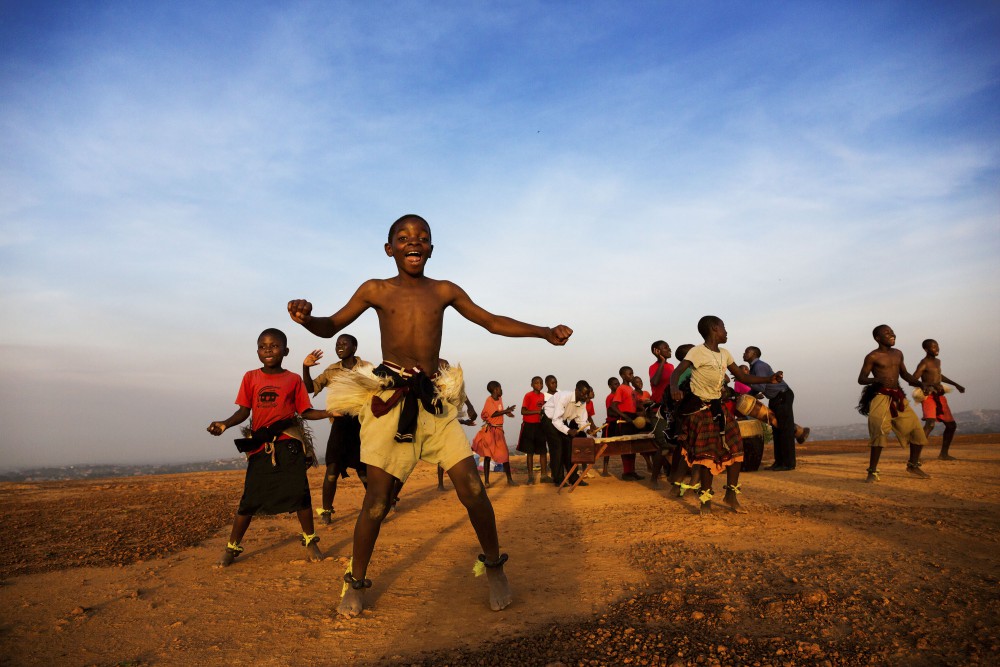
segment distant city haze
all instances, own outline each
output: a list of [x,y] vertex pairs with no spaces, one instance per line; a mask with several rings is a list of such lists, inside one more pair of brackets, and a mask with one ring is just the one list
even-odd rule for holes
[[[366,278],[394,276],[395,266],[382,250],[390,222],[408,212],[430,221],[435,249],[426,274],[457,282],[486,310],[542,325],[568,324],[576,332],[566,346],[494,336],[448,311],[441,355],[464,368],[471,401],[481,410],[489,380],[502,382],[505,403],[519,405],[533,375],[556,374],[562,390],[585,378],[596,388],[597,420],[603,420],[607,378],[627,364],[648,381],[651,342],[700,343],[695,324],[706,313],[724,319],[735,359],[753,344],[794,389],[797,422],[815,426],[859,423],[857,377],[877,324],[891,324],[910,371],[917,367],[925,337],[939,341],[944,374],[968,388],[948,395],[955,412],[1000,408],[1000,263],[1000,6],[994,3],[645,3],[620,7],[602,3],[429,6],[418,4],[311,4],[173,3],[149,12],[109,2],[3,3],[0,15],[0,345],[5,362],[0,392],[0,468],[206,460],[236,456],[232,432],[213,438],[206,425],[230,415],[243,372],[258,366],[254,342],[262,329],[276,325],[290,335],[286,369],[299,373],[304,355],[318,347],[334,363],[334,340],[318,339],[287,317],[287,300],[307,297],[319,315],[331,315]],[[369,311],[345,330],[359,338],[359,357],[380,360],[377,317]],[[513,448],[521,419],[506,420],[507,441]],[[329,426],[315,424],[321,455]]]

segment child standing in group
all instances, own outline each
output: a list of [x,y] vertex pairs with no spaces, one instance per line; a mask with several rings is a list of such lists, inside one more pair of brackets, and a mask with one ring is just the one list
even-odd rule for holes
[[710,314],[700,319],[697,327],[705,342],[691,349],[671,375],[671,395],[677,402],[684,398],[679,387],[680,378],[688,369],[692,370],[690,381],[691,393],[679,408],[683,418],[681,438],[686,444],[686,453],[689,465],[699,467],[701,514],[711,513],[712,487],[714,476],[726,471],[727,479],[724,501],[734,512],[744,512],[736,496],[740,494],[739,477],[743,455],[742,441],[736,420],[721,406],[721,396],[727,369],[739,380],[747,384],[779,383],[784,375],[780,371],[769,377],[759,377],[746,374],[735,363],[730,353],[719,345],[727,341],[728,336],[723,320]]
[[492,380],[487,385],[488,395],[481,416],[484,422],[483,426],[473,439],[472,450],[483,459],[484,485],[489,489],[490,483],[491,460],[503,465],[508,485],[517,486],[512,477],[509,459],[509,453],[504,433],[503,426],[504,416],[511,417],[515,406],[504,408],[502,401],[502,388],[499,382]]
[[[339,478],[348,476],[347,469],[353,467],[363,485],[367,485],[365,466],[360,460],[360,422],[355,415],[336,415],[331,418],[331,425],[325,457],[326,468],[322,490],[322,504],[317,513],[323,523],[329,525],[335,512],[333,506]],[[358,341],[352,334],[341,334],[336,340],[335,351],[339,361],[329,366],[313,381],[310,368],[318,364],[323,355],[322,350],[313,350],[303,361],[302,377],[307,391],[315,396],[326,387],[337,373],[371,371],[373,365],[356,356]]]
[[527,455],[528,484],[534,484],[534,455],[538,453],[540,465],[540,477],[547,477],[547,470],[546,441],[544,432],[541,425],[541,416],[547,396],[542,390],[544,382],[540,376],[534,376],[531,381],[531,390],[523,397],[520,413],[522,417],[522,425],[518,440],[517,450]]
[[[606,399],[606,419],[603,431],[603,437],[608,438],[620,435],[618,425],[618,420],[611,410],[611,406],[615,395],[621,383],[617,377],[609,377],[607,382],[610,392]],[[605,477],[609,475],[608,469],[610,457],[606,455],[603,459],[602,471],[600,475]]]
[[243,491],[226,549],[217,566],[228,567],[244,550],[241,543],[254,515],[296,512],[302,529],[302,544],[307,548],[308,560],[315,562],[323,559],[317,545],[319,539],[314,530],[310,492],[306,473],[308,465],[302,429],[295,418],[296,414],[307,420],[319,420],[330,416],[324,411],[312,409],[309,397],[303,382],[299,376],[282,368],[282,359],[289,354],[286,335],[278,329],[270,328],[261,333],[257,341],[257,353],[263,367],[245,373],[236,400],[239,407],[227,420],[212,422],[206,430],[216,436],[251,417],[252,436],[237,441],[238,449],[246,454],[248,462]]

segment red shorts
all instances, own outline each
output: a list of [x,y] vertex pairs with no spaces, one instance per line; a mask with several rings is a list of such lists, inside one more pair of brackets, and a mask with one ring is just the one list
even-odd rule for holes
[[935,420],[941,422],[953,422],[955,421],[949,406],[947,399],[944,395],[927,396],[922,404],[923,419],[928,420]]

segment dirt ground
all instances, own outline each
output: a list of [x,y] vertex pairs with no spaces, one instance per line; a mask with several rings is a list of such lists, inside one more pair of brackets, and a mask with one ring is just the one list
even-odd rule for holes
[[[463,509],[451,490],[438,492],[434,468],[421,464],[408,483],[398,510],[387,519],[368,575],[374,580],[370,607],[359,619],[339,620],[334,613],[350,551],[352,526],[363,495],[356,478],[341,483],[333,525],[317,527],[327,561],[307,564],[294,517],[260,518],[249,528],[244,555],[226,571],[210,567],[223,550],[242,485],[242,472],[221,472],[73,482],[0,484],[0,664],[119,665],[283,665],[410,664],[433,665],[730,665],[995,664],[1000,653],[1000,435],[959,437],[951,450],[961,461],[936,461],[937,437],[923,456],[930,481],[908,476],[901,448],[884,450],[881,483],[863,484],[868,449],[860,442],[814,443],[800,449],[797,471],[745,473],[742,483],[748,515],[735,515],[720,505],[712,517],[699,517],[694,498],[677,499],[644,483],[595,476],[588,487],[557,494],[551,485],[508,487],[496,473],[491,491],[516,601],[503,613],[488,610],[485,579],[473,578],[472,567],[479,550]],[[321,472],[312,470],[313,497],[318,501]],[[516,480],[525,478],[524,459],[514,459]]]

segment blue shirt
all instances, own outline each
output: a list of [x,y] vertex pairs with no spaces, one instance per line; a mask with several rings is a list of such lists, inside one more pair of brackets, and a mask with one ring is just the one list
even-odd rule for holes
[[[763,394],[767,399],[772,399],[782,392],[789,388],[785,381],[772,384],[756,384],[750,385],[754,390]],[[760,359],[756,359],[750,366],[750,371],[752,375],[763,377],[771,376],[775,373],[768,364]]]

